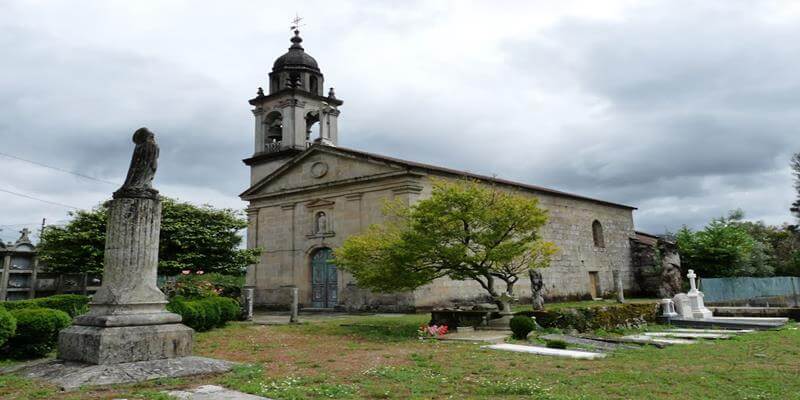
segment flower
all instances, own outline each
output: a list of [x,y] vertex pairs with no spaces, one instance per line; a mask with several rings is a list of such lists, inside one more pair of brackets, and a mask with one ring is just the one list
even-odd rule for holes
[[184,275],[188,275],[192,272],[189,270],[183,270],[180,272]]
[[420,336],[432,337],[436,337],[445,335],[449,330],[447,325],[421,325],[418,332]]
[[205,273],[203,272],[205,271],[199,270],[195,273],[198,275],[201,275]]

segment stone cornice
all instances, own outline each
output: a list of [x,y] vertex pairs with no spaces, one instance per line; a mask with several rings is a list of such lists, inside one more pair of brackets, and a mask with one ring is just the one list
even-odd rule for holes
[[338,99],[317,95],[303,90],[290,88],[286,88],[265,96],[258,96],[248,101],[250,105],[256,106],[275,99],[286,96],[297,97],[304,97],[319,101],[323,101],[333,105],[339,106],[343,105],[343,101]]
[[[242,196],[242,200],[249,201],[272,198],[294,194],[298,194],[328,188],[345,186],[382,180],[399,177],[405,177],[409,176],[416,177],[422,177],[426,175],[405,170],[396,171],[346,179],[288,189],[265,194],[257,194]],[[387,189],[394,189],[390,185]]]

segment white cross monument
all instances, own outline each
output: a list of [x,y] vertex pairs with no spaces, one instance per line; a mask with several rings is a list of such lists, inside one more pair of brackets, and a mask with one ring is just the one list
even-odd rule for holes
[[697,276],[691,268],[688,272],[687,277],[690,283],[690,290],[687,294],[692,312],[693,319],[704,319],[712,317],[712,312],[704,306],[703,293],[698,290],[697,289],[695,280]]

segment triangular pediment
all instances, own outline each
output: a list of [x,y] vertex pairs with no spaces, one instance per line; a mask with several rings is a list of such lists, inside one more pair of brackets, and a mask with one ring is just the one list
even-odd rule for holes
[[316,199],[311,201],[310,201],[305,204],[305,207],[309,209],[320,208],[331,207],[336,203],[334,202],[329,200],[321,199]]
[[362,181],[407,173],[407,169],[402,165],[388,161],[373,158],[346,151],[341,151],[334,147],[324,146],[315,146],[292,158],[272,173],[255,184],[241,195],[242,199],[247,200],[254,197],[286,192]]

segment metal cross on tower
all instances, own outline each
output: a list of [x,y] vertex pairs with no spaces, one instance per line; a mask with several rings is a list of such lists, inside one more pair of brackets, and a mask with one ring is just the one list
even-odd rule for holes
[[306,24],[301,24],[302,19],[303,20],[296,12],[296,14],[295,18],[290,22],[292,22],[292,26],[289,29],[293,31],[299,29],[299,27],[303,26]]

